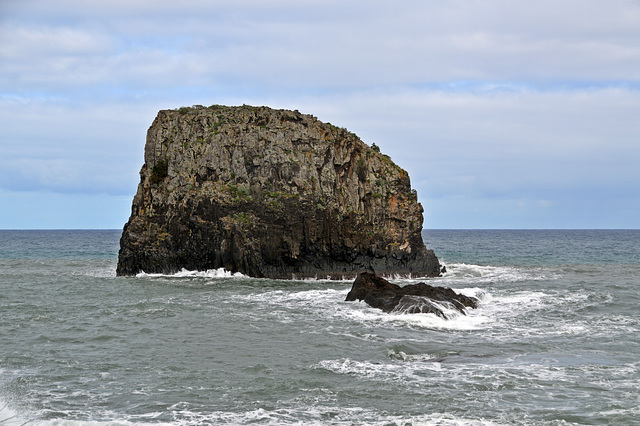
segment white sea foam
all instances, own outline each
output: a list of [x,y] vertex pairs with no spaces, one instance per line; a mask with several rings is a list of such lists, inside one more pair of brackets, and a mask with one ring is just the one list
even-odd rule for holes
[[553,279],[558,279],[557,273],[541,267],[490,266],[488,266],[460,263],[445,264],[447,272],[437,281],[445,285],[451,285],[451,283],[465,283],[470,282],[478,284],[510,282],[535,281]]
[[461,331],[470,330],[477,330],[483,328],[490,320],[490,318],[477,312],[469,311],[466,316],[454,310],[450,310],[446,313],[447,319],[438,316],[434,314],[382,314],[380,319],[385,323],[401,326],[409,326],[427,329],[452,331],[457,330]]
[[11,409],[6,402],[0,399],[0,425],[4,426],[8,426],[21,425],[25,423],[25,419],[18,415],[18,413]]
[[[543,292],[537,291],[519,291],[519,292],[507,294],[486,294],[479,309],[482,313],[482,315],[492,327],[500,327],[508,324],[512,328],[517,326],[513,321],[514,318],[521,318],[532,312],[544,309],[548,303],[549,296]],[[523,326],[522,333],[527,333],[531,331],[531,326],[528,324]]]
[[256,423],[268,425],[324,425],[328,424],[337,425],[365,424],[369,425],[410,424],[420,426],[456,426],[460,425],[479,426],[498,426],[498,424],[482,419],[475,419],[456,416],[448,413],[440,413],[417,415],[395,415],[367,408],[355,407],[345,407],[325,405],[308,405],[268,410],[260,408],[243,412],[229,412],[219,411],[205,414],[183,410],[176,413],[176,418],[187,418],[182,421],[177,421],[173,424],[252,424]]
[[140,272],[135,277],[152,278],[162,277],[183,278],[248,278],[247,276],[238,272],[233,273],[222,268],[199,271],[188,270],[183,268],[182,270],[173,274],[168,274],[150,273]]
[[499,295],[490,295],[490,303],[487,303],[487,309],[498,312],[505,310],[518,314],[524,311],[528,311],[545,307],[549,297],[546,293],[539,291],[520,291],[509,294]]
[[290,406],[272,410],[259,408],[241,412],[219,411],[197,411],[187,403],[178,403],[170,408],[173,419],[169,422],[165,421],[153,421],[166,413],[152,413],[136,415],[124,415],[120,413],[105,413],[104,417],[111,417],[111,420],[102,421],[56,420],[39,420],[35,418],[25,419],[18,416],[5,419],[0,416],[0,425],[5,426],[29,425],[48,426],[156,426],[206,424],[252,424],[257,423],[267,425],[308,425],[312,426],[329,424],[336,425],[345,425],[362,424],[373,425],[408,424],[426,426],[458,426],[462,425],[477,426],[500,426],[500,424],[486,420],[458,416],[448,413],[435,413],[416,415],[397,415],[368,408],[329,405],[325,404],[290,404]]
[[[345,375],[349,375],[385,381],[401,379],[404,381],[420,381],[421,379],[415,373],[414,368],[408,367],[404,364],[396,363],[377,363],[365,361],[359,361],[346,358],[341,359],[325,360],[319,362],[316,367],[330,371],[337,374]],[[429,363],[425,368],[433,370],[438,370],[442,367],[439,362]]]
[[276,290],[264,292],[238,295],[232,295],[232,299],[254,302],[271,305],[278,307],[300,309],[311,309],[321,311],[329,309],[334,305],[344,300],[346,293],[344,290],[328,289],[314,289],[303,291],[294,291]]
[[510,339],[515,335],[524,338],[539,336],[589,336],[593,337],[601,335],[605,337],[611,334],[612,329],[620,330],[625,327],[630,333],[637,331],[638,321],[627,317],[611,315],[601,318],[597,321],[577,319],[565,321],[560,318],[554,321],[549,322],[546,318],[549,312],[558,312],[565,311],[569,313],[580,309],[589,304],[589,293],[585,291],[579,291],[571,293],[530,290],[519,290],[511,292],[495,292],[486,296],[483,300],[480,310],[488,317],[492,319],[491,325],[504,332],[504,326],[510,329],[509,333],[500,333],[493,338],[500,339]]
[[409,354],[405,352],[400,350],[388,349],[387,352],[388,358],[395,359],[407,362],[432,362],[440,358],[437,355],[425,353]]
[[[469,284],[478,285],[501,282],[517,282],[531,280],[557,279],[557,274],[542,268],[529,268],[505,266],[487,266],[459,263],[446,264],[447,272],[438,278],[426,277],[415,277],[399,275],[384,277],[390,281],[402,285],[424,282],[438,286],[449,286],[455,289],[455,286],[467,287]],[[222,268],[203,271],[188,270],[183,268],[180,272],[169,274],[138,272],[137,277],[171,277],[228,278],[250,278],[240,272],[232,273]],[[353,283],[353,278],[332,279],[328,277],[317,276],[313,278],[303,278],[298,281],[337,283]],[[115,270],[112,266],[102,271],[92,271],[102,276],[115,276]]]
[[[466,316],[447,306],[441,306],[448,319],[443,318],[431,313],[406,314],[402,313],[386,313],[378,309],[370,307],[363,302],[344,302],[348,290],[324,289],[315,289],[304,291],[290,291],[278,290],[259,293],[232,296],[237,299],[263,303],[273,306],[273,315],[278,316],[279,312],[282,319],[292,320],[279,309],[290,309],[294,311],[308,311],[317,316],[328,316],[342,318],[347,321],[353,321],[365,324],[374,324],[403,327],[409,326],[428,329],[447,330],[473,330],[481,328],[489,319],[480,310],[472,309],[466,309]],[[478,288],[460,289],[460,292],[483,300],[488,297],[488,293]]]
[[[363,302],[344,302],[348,287],[342,289],[324,288],[298,291],[280,290],[233,295],[232,298],[270,306],[269,315],[283,322],[292,322],[303,312],[319,317],[335,317],[368,325],[377,324],[382,326],[418,328],[448,331],[465,331],[486,329],[520,315],[545,308],[553,299],[541,291],[521,291],[504,295],[495,295],[477,286],[487,282],[507,281],[517,279],[542,279],[547,276],[536,270],[530,271],[512,267],[497,267],[461,264],[453,264],[450,268],[449,282],[444,282],[444,277],[433,281],[429,284],[442,285],[449,285],[458,293],[477,298],[480,302],[479,309],[466,309],[466,315],[461,314],[456,310],[443,306],[447,319],[441,318],[434,314],[412,314],[396,313],[388,314],[367,305]],[[219,270],[198,272],[184,270],[172,277],[240,278],[246,276]],[[406,279],[392,280],[401,285],[416,283],[418,279]],[[580,332],[582,328],[576,326],[561,332],[572,334]],[[139,276],[167,276],[158,274],[143,274]],[[473,286],[464,287],[465,283]]]
[[547,386],[551,383],[557,384],[572,383],[577,379],[577,375],[583,375],[586,371],[564,366],[558,366],[554,359],[531,359],[527,357],[512,360],[509,364],[492,364],[479,361],[475,362],[468,358],[456,361],[455,357],[450,358],[427,353],[407,354],[401,351],[390,351],[388,362],[361,361],[348,358],[322,360],[311,368],[327,370],[339,375],[345,375],[368,381],[387,383],[405,383],[417,389],[424,387],[426,393],[431,387],[439,385],[459,387],[461,389],[475,388],[479,385],[489,390],[500,390],[506,381],[524,383],[537,387]]
[[314,282],[319,281],[317,282],[340,283],[342,282],[347,283],[352,283],[354,280],[354,278],[343,276],[339,279],[337,278],[333,278],[330,276],[323,277],[315,275],[317,276],[313,277],[307,277],[299,279],[298,278],[299,281]]

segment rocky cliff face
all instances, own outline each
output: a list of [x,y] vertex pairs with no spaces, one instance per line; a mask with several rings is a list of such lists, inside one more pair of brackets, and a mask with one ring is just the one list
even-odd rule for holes
[[247,106],[235,107],[213,106],[160,111],[148,132],[145,150],[145,163],[140,172],[141,180],[133,202],[132,213],[122,235],[117,275],[132,275],[141,271],[171,273],[181,269],[200,270],[223,268],[255,277],[287,278],[318,277],[355,277],[360,271],[374,271],[378,274],[411,274],[415,276],[439,276],[440,266],[433,252],[425,248],[421,235],[423,210],[411,188],[408,174],[385,156],[363,143],[355,134],[299,112]]

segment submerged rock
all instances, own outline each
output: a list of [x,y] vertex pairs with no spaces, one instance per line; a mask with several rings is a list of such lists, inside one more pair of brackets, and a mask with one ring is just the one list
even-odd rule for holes
[[148,131],[140,182],[133,202],[131,216],[122,233],[117,270],[117,275],[132,275],[142,271],[149,273],[172,273],[182,269],[201,270],[222,268],[254,277],[287,278],[318,277],[355,277],[358,271],[367,270],[387,274],[411,274],[415,276],[439,276],[440,265],[433,251],[426,249],[421,236],[423,211],[406,171],[394,164],[389,157],[363,143],[355,134],[295,111],[245,106],[237,107],[214,106],[161,110]]
[[388,313],[433,313],[443,318],[447,318],[443,308],[452,309],[466,315],[465,308],[476,308],[479,300],[455,292],[451,289],[446,287],[436,287],[423,283],[401,286],[394,284],[372,273],[362,273],[357,276],[350,291],[346,297],[346,301],[364,300],[368,305],[382,310]]

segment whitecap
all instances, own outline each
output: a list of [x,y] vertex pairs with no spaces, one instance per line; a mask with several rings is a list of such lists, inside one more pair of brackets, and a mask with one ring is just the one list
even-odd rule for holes
[[[318,369],[324,369],[340,375],[348,375],[374,379],[374,380],[389,381],[401,380],[405,383],[415,381],[423,381],[423,378],[416,375],[414,369],[403,364],[397,363],[385,363],[362,361],[353,360],[349,358],[324,360],[312,367]],[[438,362],[435,362],[427,364],[421,365],[420,369],[440,370],[442,365]]]
[[25,420],[16,412],[9,407],[7,403],[0,399],[0,425],[7,426],[20,425],[25,423]]
[[[431,313],[402,313],[398,312],[386,313],[378,309],[371,307],[363,302],[344,302],[348,290],[328,289],[313,289],[302,291],[293,291],[275,290],[265,292],[231,296],[235,299],[252,302],[257,302],[271,306],[277,311],[284,309],[312,311],[313,315],[337,317],[347,321],[352,321],[366,325],[371,324],[386,325],[401,327],[414,327],[427,329],[461,331],[482,329],[490,320],[481,309],[465,309],[466,315],[447,305],[435,302],[444,312],[447,318],[443,318]],[[479,299],[481,306],[492,297],[484,290],[477,288],[464,288],[456,291]]]
[[474,283],[478,284],[548,280],[554,280],[558,278],[558,274],[542,267],[493,266],[487,265],[480,265],[461,263],[446,264],[446,272],[438,281],[448,285],[451,283]]
[[326,403],[320,404],[297,404],[272,410],[262,408],[258,408],[242,412],[234,412],[216,411],[209,413],[195,412],[185,408],[174,410],[175,424],[252,424],[256,423],[268,425],[306,425],[313,426],[330,424],[335,425],[343,425],[364,424],[371,425],[408,424],[426,426],[438,425],[443,426],[500,426],[496,423],[482,419],[476,419],[458,416],[448,413],[439,413],[412,415],[397,415],[369,408],[328,405]]
[[452,331],[468,331],[482,329],[485,324],[490,322],[490,318],[484,315],[475,313],[471,311],[466,315],[453,310],[449,310],[445,312],[446,318],[442,318],[432,313],[424,314],[420,313],[414,314],[387,314],[381,317],[382,322],[395,325],[406,326],[435,330]]
[[160,277],[183,278],[248,278],[248,276],[238,272],[233,273],[223,268],[204,270],[205,271],[189,270],[183,268],[181,271],[171,274],[152,273],[140,272],[135,276],[139,278],[156,278]]

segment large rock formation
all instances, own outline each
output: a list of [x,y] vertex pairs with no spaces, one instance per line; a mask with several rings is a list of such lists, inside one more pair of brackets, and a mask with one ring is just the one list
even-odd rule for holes
[[375,148],[366,145],[353,133],[295,111],[246,106],[237,107],[213,106],[161,110],[148,131],[140,183],[133,202],[131,216],[123,231],[117,269],[117,275],[132,275],[139,272],[172,273],[182,269],[201,270],[222,268],[256,277],[287,278],[316,277],[354,277],[363,269],[380,274],[411,274],[415,276],[439,276],[440,265],[432,251],[426,249],[421,236],[423,210],[411,188],[408,174]]
[[477,308],[479,300],[454,292],[451,288],[432,286],[424,283],[412,284],[401,287],[371,273],[360,273],[353,284],[352,288],[346,297],[345,301],[363,301],[374,308],[378,308],[388,313],[433,313],[448,320],[446,309],[466,315],[465,308]]

